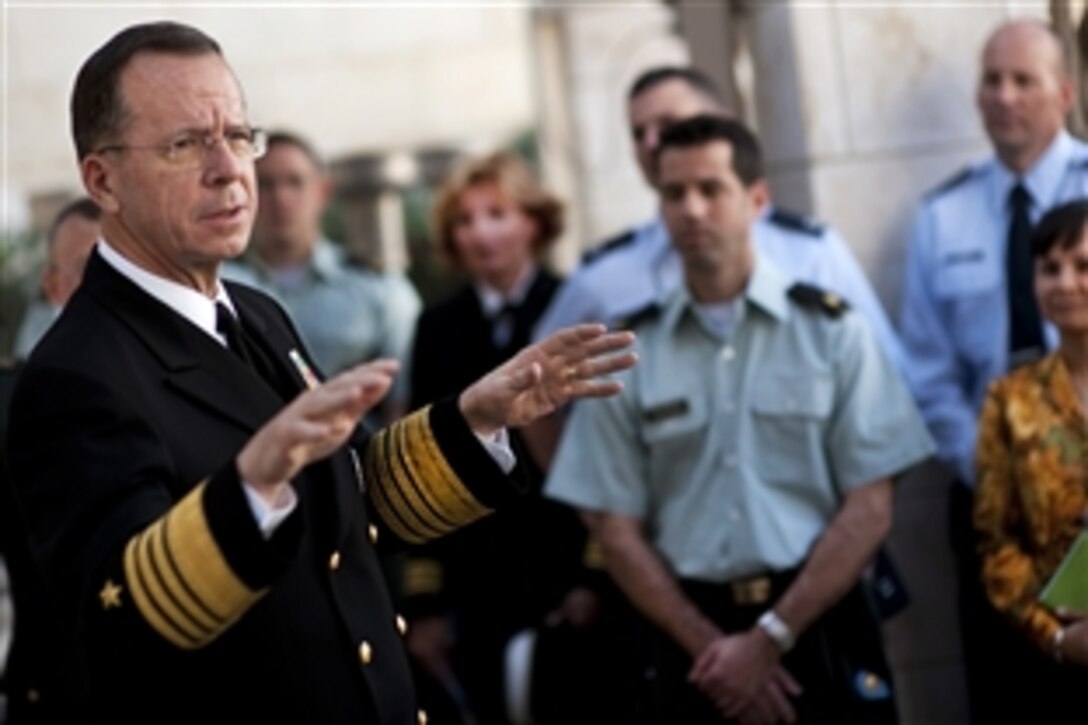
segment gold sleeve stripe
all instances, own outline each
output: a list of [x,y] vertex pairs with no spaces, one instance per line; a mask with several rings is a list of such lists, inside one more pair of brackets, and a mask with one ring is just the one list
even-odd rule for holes
[[211,635],[225,623],[223,618],[210,610],[203,602],[198,599],[181,576],[176,564],[165,544],[165,533],[169,526],[169,520],[164,520],[162,528],[156,531],[159,535],[148,538],[153,549],[151,559],[156,573],[171,597],[193,622],[207,635]]
[[[413,531],[402,521],[386,499],[383,488],[376,485],[369,485],[370,498],[378,515],[400,540],[412,544],[418,544],[426,542],[427,538]],[[378,480],[375,469],[371,466],[367,466],[367,480],[372,482]],[[376,447],[377,443],[372,442],[370,448]],[[368,454],[368,459],[372,458]]]
[[168,581],[171,588],[181,600],[186,601],[186,608],[194,618],[204,623],[205,629],[212,631],[227,623],[226,619],[214,612],[202,601],[195,594],[183,577],[170,551],[165,544],[165,532],[169,525],[169,521],[164,521],[160,532],[163,534],[154,538],[156,556],[160,562],[165,562],[164,578]]
[[443,581],[443,571],[441,566],[437,561],[428,559],[411,560],[406,564],[403,582],[404,595],[413,596],[427,594],[435,594],[442,591]]
[[152,543],[157,537],[153,535],[156,531],[150,531],[141,536],[136,544],[135,556],[142,585],[151,602],[155,604],[157,610],[174,625],[174,628],[185,633],[188,638],[195,641],[210,635],[213,630],[205,626],[189,613],[161,577],[158,562],[152,555],[150,550]]
[[435,439],[427,418],[421,417],[409,422],[415,427],[406,426],[401,430],[400,451],[420,449],[420,455],[411,457],[414,480],[425,482],[431,489],[433,501],[442,509],[444,517],[459,527],[491,513],[491,509],[484,506],[470,493],[450,466]]
[[454,528],[453,524],[444,520],[415,480],[416,473],[411,465],[409,456],[415,456],[418,451],[406,451],[404,438],[401,426],[394,426],[387,433],[383,440],[382,453],[387,470],[390,474],[389,480],[397,484],[386,490],[390,501],[400,512],[402,518],[413,522],[413,528],[424,533],[429,538],[435,538],[449,532]]
[[399,490],[410,502],[417,515],[426,520],[430,528],[443,535],[457,528],[471,513],[454,510],[459,503],[457,499],[444,493],[445,482],[440,475],[424,469],[426,450],[413,447],[406,427],[389,431],[395,442],[390,454],[393,469],[404,483]]
[[445,459],[429,425],[429,409],[424,409],[396,423],[388,429],[377,434],[367,450],[368,465],[371,475],[371,494],[380,515],[399,537],[411,543],[419,543],[442,535],[491,512],[474,498]]
[[160,610],[157,603],[150,595],[144,585],[142,571],[136,562],[136,551],[143,536],[137,535],[130,540],[126,547],[124,558],[124,566],[126,578],[133,601],[146,622],[157,632],[171,643],[182,649],[191,649],[197,646],[194,640],[186,633],[179,630]]
[[410,482],[415,484],[421,495],[426,497],[430,507],[437,510],[447,531],[475,520],[491,512],[472,496],[443,456],[426,418],[420,416],[405,421],[405,425],[396,427],[390,431],[397,439],[396,451],[400,453],[407,468]]
[[378,513],[393,532],[404,541],[416,544],[423,543],[430,539],[435,538],[436,534],[420,531],[417,527],[419,523],[402,501],[394,502],[390,497],[395,493],[399,496],[393,472],[389,468],[389,458],[383,452],[389,441],[388,431],[382,431],[374,437],[367,451],[369,491]]
[[229,566],[211,532],[203,510],[203,492],[206,484],[202,483],[180,501],[165,515],[131,540],[126,549],[124,562],[125,574],[138,609],[150,626],[175,645],[186,649],[200,647],[211,641],[262,596],[266,590],[252,590],[241,581]]

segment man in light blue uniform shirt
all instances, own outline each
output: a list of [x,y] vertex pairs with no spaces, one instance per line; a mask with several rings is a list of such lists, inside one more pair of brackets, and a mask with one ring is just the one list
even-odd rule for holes
[[910,385],[938,447],[940,458],[954,471],[959,482],[951,487],[951,532],[959,560],[960,612],[970,704],[975,722],[1004,722],[1014,705],[1006,698],[1031,696],[1030,678],[1046,671],[1032,664],[1039,656],[993,612],[981,587],[971,509],[973,496],[978,413],[990,381],[1039,356],[1056,344],[1056,332],[1039,318],[1031,284],[1033,265],[1025,241],[1031,225],[1048,209],[1064,201],[1088,195],[1088,145],[1070,136],[1063,127],[1076,95],[1062,44],[1049,28],[1036,20],[1017,20],[1000,26],[984,46],[976,101],[995,154],[965,170],[926,196],[915,218],[907,250],[907,270],[901,314],[901,330]]
[[[290,133],[270,133],[267,154],[257,162],[260,202],[251,250],[240,264],[224,264],[223,277],[261,288],[285,306],[322,371],[330,376],[365,361],[382,357],[395,358],[406,366],[421,302],[410,282],[400,273],[381,273],[349,265],[343,250],[321,235],[321,217],[332,191],[321,160],[308,141]],[[382,410],[389,420],[403,412],[407,404],[407,376],[399,376]]]
[[[682,279],[681,262],[671,246],[663,220],[658,217],[594,249],[568,279],[537,326],[535,338],[541,338],[571,323],[594,321],[613,322],[673,291]],[[804,217],[775,209],[768,204],[754,223],[753,236],[757,250],[777,264],[794,279],[806,281],[841,295],[869,321],[886,352],[897,364],[901,358],[899,341],[878,299],[853,254],[839,233]],[[656,186],[652,157],[661,132],[669,125],[701,113],[725,114],[722,98],[710,79],[696,69],[665,67],[647,71],[634,82],[628,96],[628,114],[638,163],[649,186]]]
[[880,348],[868,324],[835,296],[792,280],[751,243],[752,224],[767,194],[757,140],[740,123],[714,116],[698,116],[665,130],[658,158],[662,212],[683,267],[684,284],[631,320],[638,337],[639,369],[623,376],[624,390],[615,400],[576,407],[546,487],[546,494],[582,509],[602,547],[609,572],[642,615],[654,625],[654,722],[715,723],[726,720],[816,723],[895,723],[894,700],[877,624],[858,579],[891,525],[892,477],[931,455],[933,445],[898,372]]
[[[1062,68],[1061,49],[1048,29],[1032,20],[1005,25],[989,40],[977,100],[996,154],[968,168],[926,196],[914,221],[908,245],[907,270],[901,314],[901,332],[909,364],[908,378],[938,445],[941,458],[949,464],[963,483],[973,486],[977,416],[989,382],[1016,366],[1010,356],[1008,292],[1005,255],[1010,216],[1008,198],[1019,180],[1031,198],[1030,217],[1033,222],[1057,203],[1088,195],[1088,145],[1066,133],[1063,125],[1073,99],[1072,81]],[[1024,65],[1031,81],[1018,91],[1012,73]],[[1046,328],[1045,339],[1048,350],[1056,343],[1056,331]]]

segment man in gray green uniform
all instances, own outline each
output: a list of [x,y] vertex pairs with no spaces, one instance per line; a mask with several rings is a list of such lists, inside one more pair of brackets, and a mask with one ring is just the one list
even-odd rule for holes
[[[382,357],[394,358],[406,365],[421,302],[411,282],[400,272],[368,270],[349,263],[342,247],[327,239],[322,232],[322,218],[333,190],[323,161],[307,139],[280,130],[269,134],[267,154],[256,163],[260,200],[251,249],[239,263],[227,263],[222,270],[226,278],[252,285],[271,295],[286,308],[323,373],[333,375],[363,362]],[[407,376],[400,376],[383,405],[384,418],[389,422],[407,410]]]
[[639,335],[640,367],[624,377],[624,393],[605,405],[577,407],[547,486],[548,495],[579,507],[601,541],[608,569],[635,606],[654,626],[655,721],[668,722],[895,722],[895,706],[878,628],[858,578],[891,526],[892,476],[929,456],[934,449],[908,392],[863,320],[832,295],[791,281],[751,248],[750,227],[768,195],[757,140],[738,122],[702,115],[666,130],[657,157],[662,213],[684,265],[685,285],[630,322]]

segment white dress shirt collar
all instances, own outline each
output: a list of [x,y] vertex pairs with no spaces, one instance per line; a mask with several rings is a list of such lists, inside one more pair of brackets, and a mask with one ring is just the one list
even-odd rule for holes
[[191,288],[147,271],[130,261],[114,248],[104,238],[99,240],[97,251],[104,261],[151,296],[171,309],[214,338],[225,346],[227,341],[216,330],[216,302],[222,302],[237,318],[237,312],[224,286],[217,280],[216,299],[211,299]]
[[537,268],[536,264],[529,264],[523,271],[521,275],[509,293],[505,295],[499,291],[482,283],[475,284],[475,289],[480,300],[481,306],[486,317],[491,318],[499,314],[505,305],[517,306],[521,304],[528,294],[536,275]]

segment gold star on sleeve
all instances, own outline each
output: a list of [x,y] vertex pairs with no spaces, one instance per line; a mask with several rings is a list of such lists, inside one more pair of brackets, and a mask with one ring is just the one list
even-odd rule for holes
[[105,583],[99,594],[103,609],[106,610],[113,608],[119,608],[121,605],[121,595],[123,588],[109,579]]

